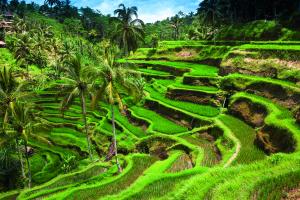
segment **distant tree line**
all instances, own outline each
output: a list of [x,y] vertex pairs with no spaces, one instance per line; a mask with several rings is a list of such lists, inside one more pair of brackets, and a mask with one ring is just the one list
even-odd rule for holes
[[64,24],[64,33],[80,36],[94,43],[96,43],[105,39],[109,39],[117,43],[126,55],[130,53],[130,51],[135,51],[141,43],[143,45],[144,37],[144,24],[142,20],[138,19],[137,11],[138,11],[137,7],[126,7],[121,3],[115,13],[116,17],[102,14],[99,10],[95,10],[89,7],[84,7],[78,8],[72,5],[70,0],[45,0],[43,5],[40,5],[33,2],[28,4],[24,1],[14,0],[8,1],[4,0],[0,0],[0,14],[9,11],[15,13],[21,18],[25,18],[33,13],[39,13],[55,19]]
[[198,10],[198,14],[204,16],[205,20],[206,20],[212,23],[221,22],[229,22],[233,23],[246,22],[257,20],[274,20],[283,19],[285,20],[291,17],[293,13],[299,12],[300,6],[300,0],[238,0],[203,0],[200,4]]
[[293,30],[300,30],[299,23],[300,25],[300,0],[203,0],[199,5],[196,13],[185,14],[181,12],[172,17],[146,25],[145,32],[146,30],[146,44],[149,48],[155,46],[157,40],[184,40],[189,39],[200,40],[215,39],[220,35],[221,29],[228,27],[240,27],[249,22],[264,20],[265,22],[273,20],[278,26],[279,29],[281,26],[290,28]]
[[71,0],[45,0],[44,4],[40,5],[33,2],[27,5],[25,1],[14,0],[8,1],[4,0],[0,0],[0,12],[5,13],[3,12],[9,11],[13,12],[21,18],[25,17],[26,13],[31,12],[39,12],[50,17],[54,18],[67,25],[69,25],[68,30],[70,32],[83,35],[86,34],[87,38],[91,40],[99,40],[105,37],[110,29],[109,22],[110,16],[103,15],[100,11],[94,10],[88,7],[78,9],[77,7],[71,5]]
[[[135,50],[138,46],[155,47],[159,40],[210,39],[216,36],[220,30],[219,26],[241,24],[258,20],[273,20],[293,29],[299,29],[300,19],[300,0],[204,0],[200,3],[196,12],[187,13],[179,12],[175,15],[164,20],[146,24],[141,23],[137,20],[130,18],[126,19],[126,14],[121,12],[116,14],[124,19],[124,21],[120,20],[109,15],[104,15],[99,11],[88,7],[78,8],[72,5],[70,0],[46,0],[42,6],[35,3],[26,4],[26,1],[12,0],[0,0],[0,11],[10,10],[17,14],[22,18],[26,15],[25,12],[39,12],[56,19],[65,25],[65,32],[68,33],[82,36],[90,41],[95,42],[101,41],[106,38],[116,40],[122,48],[127,45],[120,39],[124,36],[130,45],[128,51]],[[125,27],[125,23],[138,28],[130,29],[131,34],[127,33],[125,29],[117,31]],[[131,7],[129,14],[134,16],[134,11],[135,7]],[[144,27],[145,33],[141,32],[141,27]],[[130,41],[132,37],[133,32],[134,40]],[[114,26],[116,22],[119,26]]]

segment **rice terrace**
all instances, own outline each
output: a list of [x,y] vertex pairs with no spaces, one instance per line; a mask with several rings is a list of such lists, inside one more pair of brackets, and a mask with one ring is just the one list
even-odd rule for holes
[[101,200],[249,200],[300,200],[300,0],[262,0],[258,1],[234,0],[146,0],[142,1],[124,0],[73,1],[67,0],[0,0],[0,200],[60,199]]

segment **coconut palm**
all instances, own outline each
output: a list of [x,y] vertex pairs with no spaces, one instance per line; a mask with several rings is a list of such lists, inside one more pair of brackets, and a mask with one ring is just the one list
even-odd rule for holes
[[13,24],[13,28],[12,26],[14,33],[19,34],[24,33],[28,31],[28,24],[24,21],[26,20],[16,17],[14,20]]
[[71,54],[72,55],[74,54],[75,48],[73,44],[68,40],[63,40],[62,44],[61,49],[58,50],[59,61],[62,62],[71,58]]
[[19,83],[14,76],[12,68],[11,68],[4,66],[0,71],[0,102],[1,106],[0,113],[2,117],[3,115],[3,123],[1,124],[5,125],[8,121],[8,117],[10,108],[10,105],[15,103],[18,100],[22,100],[29,96],[29,92],[25,92],[26,83]]
[[93,106],[102,96],[110,104],[112,124],[113,135],[112,144],[112,155],[115,156],[118,169],[119,172],[123,171],[118,159],[117,141],[116,137],[115,116],[114,106],[116,102],[122,114],[125,114],[125,109],[122,101],[122,97],[121,93],[126,93],[131,95],[135,97],[135,102],[142,98],[144,83],[139,76],[135,77],[134,78],[132,70],[123,66],[119,64],[115,61],[116,49],[117,48],[111,47],[105,50],[104,62],[102,68],[98,73],[94,73],[94,76],[97,76],[98,80],[102,84],[94,95],[92,101]]
[[44,4],[46,4],[50,6],[51,8],[55,5],[59,5],[61,2],[58,0],[45,0]]
[[17,152],[20,161],[21,169],[23,177],[25,177],[24,167],[21,152],[19,146],[19,138],[14,135],[15,134],[10,134],[11,132],[9,117],[9,116],[11,112],[11,107],[15,104],[17,100],[22,100],[27,99],[25,98],[29,96],[29,93],[24,91],[26,84],[22,83],[18,83],[15,77],[14,76],[12,69],[5,66],[0,70],[0,106],[1,104],[0,113],[0,118],[4,119],[3,120],[0,124],[2,125],[2,130],[4,130],[6,136],[9,136],[10,139],[14,137]]
[[7,9],[8,3],[8,1],[6,0],[0,0],[0,11],[3,12]]
[[91,67],[85,66],[84,67],[81,58],[81,57],[78,53],[77,55],[72,57],[66,61],[66,68],[65,66],[66,73],[66,77],[62,78],[64,82],[62,85],[64,89],[62,90],[67,93],[66,97],[62,100],[62,111],[66,110],[73,102],[74,98],[79,97],[80,99],[81,106],[85,132],[88,146],[89,155],[91,160],[93,160],[92,152],[90,142],[90,137],[88,133],[87,115],[86,106],[86,99],[90,93],[92,86],[93,88],[94,81],[91,76],[88,76]]
[[[120,4],[119,9],[115,9],[114,14],[118,16],[113,18],[117,23],[116,26],[116,31],[113,37],[115,39],[118,41],[120,48],[124,49],[123,50],[123,53],[127,56],[130,51],[135,51],[138,47],[138,41],[143,41],[144,37],[144,33],[143,26],[144,28],[144,23],[142,20],[138,19],[138,13],[137,15],[138,10],[137,7],[131,7],[126,8],[124,4]],[[135,17],[135,19],[132,18]]]
[[26,33],[22,33],[24,34],[19,34],[18,37],[14,37],[12,42],[11,43],[11,47],[15,55],[17,61],[22,67],[26,67],[28,72],[28,65],[32,63],[32,51],[34,43],[34,41],[30,34]]
[[171,26],[174,30],[174,38],[175,40],[179,39],[179,33],[180,35],[179,29],[182,24],[183,23],[181,18],[180,18],[179,14],[176,14],[175,16],[171,18],[171,23],[170,21]]
[[27,165],[28,179],[28,187],[31,188],[32,177],[31,176],[31,170],[28,153],[28,142],[30,137],[43,141],[44,141],[49,144],[50,142],[37,134],[37,130],[43,128],[47,125],[46,121],[39,117],[35,110],[32,108],[34,108],[32,104],[25,103],[23,102],[18,101],[10,104],[10,118],[11,116],[10,122],[12,126],[16,133],[16,138],[20,139],[18,140],[23,140],[24,144],[26,165]]
[[10,141],[10,140],[4,143],[2,143],[1,130],[0,128],[0,131],[0,157],[0,171],[1,177],[2,177],[7,180],[8,180],[5,187],[6,189],[10,189],[12,185],[16,187],[15,181],[13,180],[19,176],[19,169],[20,165],[19,161],[15,156],[15,148],[13,142]]
[[216,20],[222,16],[222,13],[221,13],[218,0],[207,0],[209,1],[204,1],[200,3],[200,7],[198,10],[198,12],[203,19],[205,23],[211,24],[213,26],[217,25],[216,24]]

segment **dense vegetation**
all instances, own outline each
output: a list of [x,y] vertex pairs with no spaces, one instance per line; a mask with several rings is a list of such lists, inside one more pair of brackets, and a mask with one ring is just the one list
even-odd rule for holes
[[74,7],[70,1],[48,0],[42,5],[11,0],[0,2],[1,20],[13,22],[1,29],[0,39],[6,42],[6,48],[0,48],[0,199],[219,199],[299,199],[300,171],[300,62],[300,34],[297,25],[299,18],[300,1],[257,1],[205,0],[200,3],[197,13],[185,14],[181,12],[165,20],[146,24],[138,18],[138,8],[119,5],[112,16],[103,14],[88,7],[80,8]]

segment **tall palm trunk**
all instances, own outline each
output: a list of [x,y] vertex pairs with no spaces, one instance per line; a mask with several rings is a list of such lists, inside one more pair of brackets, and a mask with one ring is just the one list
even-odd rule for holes
[[128,43],[126,39],[127,34],[125,33],[127,32],[124,32],[123,37],[123,49],[125,57],[129,56]]
[[93,159],[90,143],[90,139],[88,133],[87,121],[86,116],[86,105],[85,98],[83,93],[82,91],[81,96],[82,112],[85,129],[85,132],[87,141],[89,154],[91,161],[93,161]]
[[119,174],[121,171],[122,173],[122,169],[119,162],[118,157],[117,147],[116,136],[115,120],[114,109],[113,104],[111,104],[112,121],[113,136],[113,140],[115,153],[116,162],[118,169]]
[[25,178],[26,178],[24,166],[23,157],[18,143],[18,139],[16,139],[15,143],[16,141],[16,146],[18,157],[20,162],[21,168],[22,177]]
[[24,144],[25,150],[25,154],[26,162],[28,170],[28,187],[31,188],[31,183],[32,179],[31,174],[31,169],[29,160],[27,150],[27,142],[25,139]]

